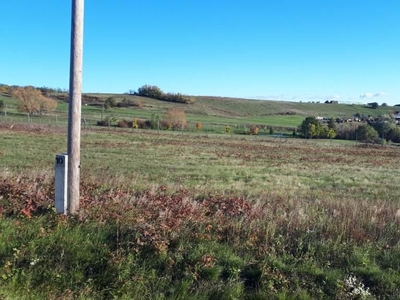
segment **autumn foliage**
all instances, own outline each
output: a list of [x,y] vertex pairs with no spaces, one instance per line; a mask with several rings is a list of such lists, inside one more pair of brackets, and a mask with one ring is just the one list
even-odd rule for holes
[[171,108],[167,110],[162,119],[162,123],[166,128],[171,129],[182,129],[186,128],[187,124],[186,116],[184,111],[180,109],[172,108]]
[[250,134],[253,135],[257,135],[259,131],[259,129],[256,125],[252,125],[250,128]]
[[44,115],[48,112],[55,110],[57,106],[57,102],[55,100],[45,97],[40,90],[35,89],[34,87],[29,86],[25,87],[16,88],[12,89],[11,94],[13,98],[17,99],[17,108],[19,112],[23,112],[28,113],[29,116],[36,114],[40,116]]

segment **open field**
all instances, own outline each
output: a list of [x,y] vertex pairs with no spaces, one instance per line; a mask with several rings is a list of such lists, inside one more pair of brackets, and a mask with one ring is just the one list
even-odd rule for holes
[[[184,110],[188,121],[188,130],[195,130],[196,121],[204,124],[204,129],[219,131],[226,125],[234,126],[251,125],[282,127],[288,128],[289,131],[298,126],[305,117],[312,116],[351,118],[356,113],[367,115],[376,116],[397,112],[397,107],[380,107],[376,109],[372,109],[364,105],[287,102],[281,101],[267,101],[243,99],[214,97],[195,97],[196,101],[192,104],[179,104],[142,97],[122,94],[86,94],[87,98],[83,101],[82,112],[82,117],[86,119],[93,125],[98,121],[107,116],[120,120],[124,119],[131,120],[135,118],[150,119],[153,114],[162,117],[166,110],[172,107]],[[57,111],[42,118],[35,117],[31,118],[33,123],[67,125],[67,113],[68,109],[67,94],[52,94],[51,96],[63,99],[58,101]],[[3,100],[6,106],[7,114],[6,118],[2,115],[0,119],[10,122],[28,122],[28,117],[16,111],[16,101],[4,93],[0,93],[0,100]],[[143,107],[123,108],[114,108],[108,111],[102,110],[101,106],[108,97],[113,97],[118,103],[124,100],[140,102]]]
[[[325,140],[280,139],[267,136],[237,136],[226,134],[183,133],[179,132],[124,129],[83,130],[82,143],[82,176],[88,178],[100,174],[105,175],[110,174],[110,178],[121,178],[134,189],[148,189],[154,184],[169,186],[174,190],[181,185],[192,190],[205,185],[213,191],[248,192],[258,196],[264,192],[278,192],[282,187],[281,194],[307,195],[311,192],[324,193],[329,189],[339,197],[348,194],[348,188],[363,193],[363,199],[373,199],[377,196],[385,200],[393,199],[393,195],[400,194],[400,187],[396,183],[398,157],[400,153],[400,147],[363,147],[356,143]],[[33,127],[33,131],[18,133],[18,128],[30,127],[14,125],[12,129],[2,132],[2,160],[1,165],[3,172],[52,170],[55,153],[66,152],[66,131],[61,127]]]
[[78,217],[56,216],[52,210],[54,156],[66,150],[66,131],[64,127],[15,124],[1,122],[0,131],[0,299],[166,299],[400,299],[400,202],[398,160],[400,148],[396,146],[368,146],[352,142],[271,138],[267,136],[245,136],[196,132],[181,132],[123,129],[91,129],[82,131],[81,211]]

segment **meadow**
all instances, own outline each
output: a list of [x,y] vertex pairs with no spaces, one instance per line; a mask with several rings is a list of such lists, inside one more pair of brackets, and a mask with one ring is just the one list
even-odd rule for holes
[[93,127],[82,131],[81,168],[81,209],[77,216],[56,215],[53,208],[55,154],[66,151],[66,128],[61,126],[12,123],[2,121],[0,129],[0,299],[400,299],[400,206],[399,202],[400,188],[397,183],[399,147],[395,145],[376,146],[353,142],[272,137],[267,135],[216,134],[208,131],[184,132]]
[[[184,110],[188,124],[188,130],[196,131],[196,122],[201,122],[205,131],[223,132],[226,125],[237,127],[256,125],[266,127],[282,128],[291,131],[299,126],[304,118],[311,116],[315,116],[339,118],[352,118],[355,113],[376,117],[382,115],[391,114],[397,111],[397,107],[389,106],[381,106],[377,109],[371,109],[368,105],[356,104],[334,104],[276,101],[267,101],[206,96],[196,96],[193,104],[180,104],[162,101],[150,98],[124,94],[85,94],[82,107],[82,117],[88,121],[88,125],[94,126],[98,121],[108,117],[116,120],[151,119],[153,114],[162,118],[166,110],[173,107]],[[30,122],[49,125],[67,125],[68,115],[68,94],[53,93],[48,96],[58,99],[57,111],[52,112],[41,118],[30,118]],[[0,121],[15,123],[28,123],[27,115],[17,111],[17,102],[9,94],[0,92],[0,101],[4,101],[6,114],[0,112]],[[140,103],[140,107],[101,109],[107,98],[113,98],[117,102],[127,101]]]

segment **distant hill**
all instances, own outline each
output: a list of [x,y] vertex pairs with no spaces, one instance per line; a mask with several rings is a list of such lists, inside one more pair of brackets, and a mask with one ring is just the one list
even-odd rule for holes
[[[354,104],[336,104],[316,103],[294,102],[270,100],[259,100],[210,96],[194,96],[195,102],[191,104],[186,104],[172,103],[150,98],[124,94],[94,94],[90,93],[83,95],[83,103],[90,105],[100,104],[104,103],[107,98],[112,97],[118,102],[122,102],[124,99],[129,100],[137,100],[141,101],[143,105],[143,109],[149,109],[162,111],[170,107],[180,107],[188,113],[202,115],[228,117],[258,117],[276,115],[324,116],[329,117],[351,117],[356,113],[374,116],[395,112],[398,107],[390,106],[380,107],[376,110],[366,105]],[[54,94],[50,96],[67,102],[68,98],[67,94]]]
[[[291,127],[300,125],[301,121],[308,116],[315,116],[341,118],[351,118],[357,113],[368,115],[375,117],[385,114],[390,114],[398,111],[399,107],[389,106],[380,106],[376,110],[366,105],[352,104],[340,104],[312,103],[291,102],[270,100],[257,100],[211,96],[192,96],[195,100],[193,104],[185,104],[168,102],[150,98],[126,94],[87,93],[83,94],[82,101],[84,105],[82,107],[82,112],[88,118],[98,118],[103,105],[107,98],[113,98],[118,103],[135,103],[132,107],[120,108],[116,108],[112,109],[112,114],[118,119],[137,117],[142,118],[149,118],[153,113],[162,116],[168,108],[174,107],[183,109],[187,115],[188,121],[195,122],[204,122],[216,124],[256,124]],[[68,94],[64,93],[49,93],[48,96],[57,99],[60,103],[57,109],[59,112],[67,111]],[[12,107],[15,100],[11,99],[7,93],[0,93],[0,100]]]

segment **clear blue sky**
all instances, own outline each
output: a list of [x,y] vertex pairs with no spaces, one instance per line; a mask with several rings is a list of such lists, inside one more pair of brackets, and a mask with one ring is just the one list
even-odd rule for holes
[[[85,0],[83,92],[110,92],[121,93],[136,89],[145,84],[156,85],[166,92],[178,92],[193,95],[209,95],[297,101],[322,101],[334,99],[344,102],[375,103],[400,104],[400,0],[156,0]],[[0,32],[0,83],[12,85],[28,85],[69,88],[69,58],[71,15],[71,0],[14,0],[1,3]]]

